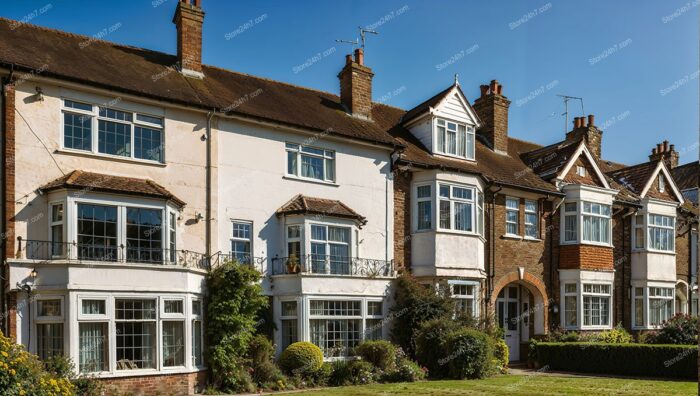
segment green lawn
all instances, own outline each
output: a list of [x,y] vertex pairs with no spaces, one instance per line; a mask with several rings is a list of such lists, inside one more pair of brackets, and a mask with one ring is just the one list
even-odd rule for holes
[[310,395],[317,396],[324,395],[348,396],[381,395],[538,395],[692,395],[698,395],[698,384],[694,382],[642,380],[630,379],[569,377],[536,375],[506,375],[482,380],[448,381],[430,381],[414,383],[384,384],[334,388],[296,393],[294,395]]

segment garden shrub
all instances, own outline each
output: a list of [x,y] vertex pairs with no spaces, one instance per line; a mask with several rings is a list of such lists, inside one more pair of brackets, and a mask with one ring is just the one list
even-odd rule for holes
[[415,333],[419,328],[422,322],[438,318],[450,319],[454,310],[454,303],[449,295],[449,288],[445,287],[438,288],[437,293],[435,287],[420,284],[409,275],[401,275],[396,282],[394,305],[391,309],[389,317],[391,321],[391,340],[400,347],[411,357],[415,357],[415,345],[413,341]]
[[628,333],[620,322],[614,329],[602,332],[598,334],[597,338],[599,342],[616,344],[620,344],[631,343],[633,340],[632,334]]
[[374,383],[376,379],[375,374],[375,367],[369,362],[361,360],[341,360],[333,363],[333,370],[330,378],[329,383],[334,386],[361,385]]
[[379,340],[377,341],[366,341],[362,343],[355,348],[355,353],[364,360],[369,362],[377,368],[378,370],[387,371],[393,370],[396,366],[396,359],[397,347],[385,340]]
[[75,394],[75,386],[66,378],[62,378],[54,373],[47,371],[38,357],[25,351],[22,346],[16,344],[0,332],[0,392],[4,395],[26,395],[47,396],[51,395],[60,396],[69,396]]
[[290,345],[282,353],[278,362],[280,366],[287,374],[304,378],[308,377],[315,372],[320,369],[323,364],[323,354],[319,347],[312,343],[308,342],[297,342]]
[[71,382],[74,388],[75,394],[81,396],[101,396],[104,392],[104,383],[92,375],[77,375],[75,365],[70,358],[60,355],[55,355],[43,361],[45,369],[59,378],[65,379]]
[[249,343],[247,356],[252,372],[251,377],[258,385],[267,388],[280,388],[279,381],[284,381],[284,377],[274,361],[274,347],[271,341],[265,335],[256,335]]
[[509,357],[509,349],[504,339],[500,338],[495,340],[494,345],[494,368],[501,373],[507,373],[508,369]]
[[246,357],[249,343],[256,329],[258,313],[267,305],[268,300],[262,293],[260,282],[261,274],[250,266],[228,261],[212,269],[207,278],[208,299],[207,304],[207,331],[209,344],[208,359],[212,384],[221,391],[230,393],[255,391],[253,381],[248,371],[248,361]]
[[333,367],[332,363],[324,362],[318,370],[310,374],[309,381],[310,385],[319,387],[328,386],[333,371]]
[[478,378],[483,378],[491,373],[493,368],[492,361],[494,354],[493,339],[484,333],[473,329],[462,329],[448,334],[444,344],[444,351],[450,353],[438,360],[438,364],[447,365],[448,369],[449,377],[453,379]]
[[406,357],[398,358],[394,369],[383,373],[380,378],[380,382],[415,382],[424,380],[426,377],[426,371],[417,363]]
[[665,344],[692,345],[698,343],[698,332],[699,318],[684,314],[677,314],[670,319],[662,324],[661,328],[657,330],[655,334],[649,338],[650,343],[655,344]]
[[598,343],[561,343],[539,342],[534,344],[536,360],[542,367],[546,366],[551,370],[557,370],[592,373],[598,373],[637,376],[679,378],[697,380],[698,345],[686,346],[678,345],[620,344]]
[[459,325],[453,321],[441,319],[434,319],[422,323],[416,334],[415,339],[416,349],[415,353],[418,363],[426,367],[431,378],[445,378],[447,375],[446,367],[439,361],[451,353],[445,348],[445,343],[448,335],[459,329]]

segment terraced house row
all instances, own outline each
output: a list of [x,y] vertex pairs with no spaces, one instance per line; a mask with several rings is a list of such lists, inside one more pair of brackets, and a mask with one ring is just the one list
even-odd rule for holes
[[92,373],[124,389],[168,382],[190,388],[204,376],[206,269],[232,258],[262,271],[264,292],[270,299],[277,351],[300,339],[318,344],[329,359],[341,356],[363,339],[388,338],[393,281],[400,272],[410,272],[423,283],[449,285],[458,310],[478,316],[491,313],[504,328],[512,360],[526,359],[526,342],[553,329],[606,330],[620,323],[632,331],[652,329],[677,312],[697,313],[698,162],[679,166],[677,150],[667,142],[649,148],[649,162],[627,166],[601,158],[604,136],[593,115],[578,118],[559,142],[542,145],[508,137],[509,100],[497,80],[480,86],[478,98],[470,102],[458,81],[408,111],[371,101],[374,74],[360,48],[346,58],[338,74],[340,96],[205,65],[201,63],[203,11],[200,0],[180,1],[175,9],[178,55],[154,52],[0,18],[0,76],[2,80],[2,212],[3,252],[2,289],[3,331],[43,358],[59,353],[73,358],[82,373]]

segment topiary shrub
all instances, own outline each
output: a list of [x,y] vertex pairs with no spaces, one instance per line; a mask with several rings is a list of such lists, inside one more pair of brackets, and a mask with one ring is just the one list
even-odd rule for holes
[[207,285],[208,295],[207,306],[208,362],[212,385],[224,393],[247,392],[256,391],[249,374],[246,356],[249,343],[256,329],[258,313],[267,305],[268,300],[262,293],[260,282],[261,274],[250,266],[232,262],[224,262],[211,270],[207,277]]
[[500,338],[495,340],[494,345],[494,360],[493,364],[495,369],[499,372],[504,374],[508,372],[509,354],[509,349],[504,339]]
[[63,378],[52,372],[46,371],[43,364],[36,356],[25,351],[22,346],[16,344],[0,332],[0,394],[5,395],[42,395],[69,396],[75,394],[75,388],[67,378]]
[[448,375],[447,370],[445,365],[439,361],[449,354],[445,346],[445,343],[448,335],[459,329],[459,325],[450,320],[438,319],[428,321],[423,322],[417,332],[415,337],[416,351],[415,353],[418,363],[426,367],[431,378],[446,378]]
[[279,381],[284,381],[284,376],[274,362],[274,347],[271,341],[265,335],[256,335],[249,343],[247,356],[246,356],[252,369],[251,378],[255,382],[261,387],[266,388],[279,388]]
[[309,342],[297,342],[290,345],[282,353],[278,362],[283,371],[289,375],[298,376],[305,378],[310,376],[322,367],[323,363],[323,354],[320,348],[314,344]]
[[443,287],[437,289],[433,287],[420,284],[409,275],[403,275],[396,280],[394,304],[387,319],[391,320],[391,340],[405,351],[410,357],[415,357],[415,350],[414,337],[422,322],[438,318],[443,318],[447,321],[451,321],[451,317],[454,311],[454,304],[449,293],[449,288]]
[[648,342],[655,344],[693,345],[698,343],[698,328],[700,321],[698,317],[685,314],[677,314],[670,319],[662,324],[661,328],[657,330],[653,336],[649,336]]
[[487,334],[471,329],[462,329],[448,334],[444,344],[444,351],[450,353],[438,360],[438,364],[447,365],[449,377],[453,379],[463,379],[467,378],[471,379],[487,377],[493,370],[494,342]]
[[614,329],[607,331],[602,332],[598,334],[597,339],[599,342],[615,344],[619,344],[632,343],[633,339],[632,335],[628,332],[624,328],[620,322]]
[[364,360],[369,362],[379,370],[386,371],[393,370],[396,366],[396,359],[397,347],[385,340],[380,340],[378,341],[366,341],[362,343],[355,348],[355,354],[362,358]]

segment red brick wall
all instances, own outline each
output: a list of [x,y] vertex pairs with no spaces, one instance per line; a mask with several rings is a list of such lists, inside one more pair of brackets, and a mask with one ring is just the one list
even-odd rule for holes
[[[598,176],[594,168],[588,159],[583,153],[577,159],[567,175],[565,175],[564,180],[565,182],[573,184],[581,184],[586,185],[601,186],[603,185]],[[586,175],[582,177],[577,174],[577,166],[583,166],[586,170]]]
[[479,98],[475,101],[473,106],[483,124],[483,125],[477,132],[483,136],[491,143],[495,150],[503,152],[507,152],[508,146],[508,114],[510,102],[506,97],[499,94],[490,93]]
[[7,327],[7,332],[6,336],[10,338],[13,342],[17,342],[17,292],[10,292],[6,294],[7,314],[5,318],[5,322]]
[[181,1],[178,5],[175,18],[175,22],[177,30],[177,44],[178,58],[183,69],[187,69],[198,72],[202,72],[202,31],[204,12],[198,7]]
[[394,253],[395,267],[397,270],[410,268],[411,259],[411,203],[410,199],[411,175],[411,171],[403,171],[396,169],[394,173]]
[[677,198],[673,195],[671,191],[672,191],[670,182],[664,177],[665,181],[665,186],[664,192],[659,192],[659,180],[657,175],[654,179],[650,188],[648,192],[647,191],[647,196],[658,199],[663,200],[677,202]]
[[632,216],[622,217],[627,212],[623,211],[612,218],[613,232],[612,236],[614,247],[613,254],[615,274],[614,283],[614,301],[613,324],[622,323],[628,330],[631,329],[631,296],[629,290],[631,275],[631,224]]
[[5,229],[2,235],[5,246],[5,258],[12,258],[15,254],[15,243],[14,245],[15,231],[14,217],[15,211],[15,109],[15,90],[13,85],[5,85],[5,96],[3,99],[3,115],[4,138],[2,144],[4,150],[3,155],[4,163],[2,169],[2,174],[4,198],[3,214],[4,214]]
[[349,113],[367,118],[371,118],[372,104],[372,82],[373,74],[370,68],[359,64],[355,62],[347,63],[339,75],[341,103],[346,107]]
[[566,269],[601,270],[613,270],[614,266],[613,249],[609,247],[586,245],[562,245],[559,251],[559,269]]
[[153,395],[157,394],[168,395],[188,395],[203,390],[206,384],[207,370],[194,373],[140,376],[106,379],[102,380],[105,385],[106,395],[120,395],[124,394],[143,395]]

